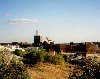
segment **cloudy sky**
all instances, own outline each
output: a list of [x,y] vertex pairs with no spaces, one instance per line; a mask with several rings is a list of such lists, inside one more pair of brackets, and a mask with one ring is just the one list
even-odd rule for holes
[[0,42],[10,42],[14,41],[23,42],[28,42],[32,43],[34,40],[34,36],[37,29],[38,29],[39,33],[39,34],[43,36],[43,39],[44,41],[46,36],[57,43],[65,43],[73,41],[74,42],[81,42],[92,41],[96,41],[100,42],[100,30],[100,0],[0,0]]

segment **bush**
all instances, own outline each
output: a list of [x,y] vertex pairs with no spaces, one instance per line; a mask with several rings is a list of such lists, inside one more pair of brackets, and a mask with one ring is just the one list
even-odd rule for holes
[[24,58],[23,62],[29,64],[35,64],[39,62],[43,62],[44,60],[44,59],[46,52],[44,51],[33,51],[31,52],[30,52],[24,56]]
[[59,65],[64,63],[64,60],[62,56],[58,54],[54,55],[55,56],[48,54],[46,54],[44,62],[46,62],[51,63],[56,65],[59,64]]
[[25,68],[23,64],[20,60],[20,57],[17,56],[8,51],[3,51],[1,52],[0,53],[0,79],[29,79],[28,72],[27,74],[27,69]]
[[56,65],[59,64],[63,64],[64,60],[62,56],[58,54],[54,56],[53,55],[52,62],[52,63]]
[[49,54],[46,54],[44,60],[44,62],[47,62],[52,63],[53,59],[53,56]]
[[21,57],[26,56],[24,55],[28,53],[27,52],[16,49],[13,53],[16,55],[20,56]]
[[0,70],[0,79],[29,79],[29,77],[25,67],[22,65],[20,64],[12,63],[8,65],[3,65],[2,69],[1,67]]
[[24,58],[23,62],[27,64],[37,64],[39,62],[45,62],[55,64],[62,64],[64,61],[63,57],[61,55],[57,55],[59,54],[52,56],[54,55],[51,55],[48,53],[44,51],[33,51],[31,52],[30,52],[24,56]]
[[91,61],[89,58],[89,60],[87,59],[85,63],[87,63],[85,65],[80,67],[80,68],[83,72],[84,73],[79,76],[75,75],[78,73],[73,73],[73,76],[72,74],[71,78],[82,79],[99,79],[100,71],[100,62],[97,61],[97,57],[91,57]]

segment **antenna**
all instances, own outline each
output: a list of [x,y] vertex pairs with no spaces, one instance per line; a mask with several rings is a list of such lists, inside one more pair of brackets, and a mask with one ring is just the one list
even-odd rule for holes
[[38,30],[36,30],[36,34],[38,37]]

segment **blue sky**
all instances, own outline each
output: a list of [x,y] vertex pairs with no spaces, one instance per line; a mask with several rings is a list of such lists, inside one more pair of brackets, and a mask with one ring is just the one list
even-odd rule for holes
[[57,43],[65,43],[73,41],[74,42],[83,42],[92,41],[96,41],[100,42],[100,31],[99,33],[100,25],[100,0],[0,0],[0,42],[10,42],[14,41],[23,42],[28,42],[32,43],[34,40],[35,31],[38,29],[39,30],[39,34],[43,36],[43,39],[44,41],[46,36]]

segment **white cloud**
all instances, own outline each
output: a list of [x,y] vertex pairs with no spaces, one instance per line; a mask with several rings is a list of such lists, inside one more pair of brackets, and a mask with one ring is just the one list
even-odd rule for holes
[[23,18],[25,19],[15,19],[9,20],[5,23],[8,24],[34,24],[38,22],[37,20],[33,19],[27,19]]
[[11,16],[11,14],[10,13],[6,13],[5,16]]

